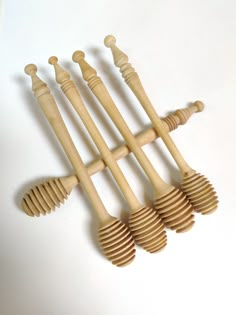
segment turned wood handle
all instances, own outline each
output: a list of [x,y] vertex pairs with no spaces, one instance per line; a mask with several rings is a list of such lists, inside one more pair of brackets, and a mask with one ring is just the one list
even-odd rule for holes
[[124,138],[131,151],[132,151],[142,167],[149,178],[151,182],[154,187],[155,191],[160,191],[165,190],[170,188],[170,185],[164,182],[155,169],[141,148],[138,144],[135,138],[124,119],[120,113],[114,102],[105,86],[100,77],[98,77],[96,71],[85,61],[84,56],[80,51],[76,51],[72,57],[73,61],[79,64],[84,78],[88,83],[88,85],[93,93],[107,112],[110,117]]
[[125,81],[137,98],[149,117],[157,131],[160,136],[175,160],[182,174],[191,174],[193,171],[184,159],[171,137],[164,127],[162,122],[160,118],[155,110],[144,89],[141,82],[139,77],[135,70],[128,61],[128,56],[123,52],[116,46],[116,39],[113,35],[108,35],[104,40],[105,45],[110,48],[112,52],[115,65],[119,68]]
[[[79,180],[77,176],[73,175],[58,178],[54,178],[32,187],[23,197],[22,204],[23,209],[27,214],[31,216],[49,213],[62,203],[63,203],[74,187],[79,184]],[[188,108],[178,110],[173,114],[168,116],[163,119],[163,123],[166,124],[166,128],[171,131],[177,128],[180,123],[185,124],[191,115],[196,112],[204,108],[197,106],[197,101]],[[150,128],[139,133],[136,137],[138,143],[141,146],[151,142],[159,136],[154,129]],[[88,172],[90,176],[97,172],[104,169],[106,166],[103,160],[98,159],[88,165]],[[122,145],[112,151],[113,158],[117,160],[131,153],[129,149],[126,145]],[[207,208],[207,213],[211,210],[212,206],[210,202],[210,210]],[[178,116],[175,116],[177,112]],[[192,196],[192,189],[191,194]]]
[[62,146],[66,154],[74,168],[78,177],[97,213],[101,221],[110,218],[93,184],[86,168],[75,146],[67,129],[53,97],[51,94],[49,89],[45,83],[36,75],[37,69],[35,65],[30,64],[25,67],[26,74],[30,75],[32,79],[32,88],[39,104]]
[[49,58],[49,63],[54,66],[55,74],[57,82],[61,85],[62,90],[74,108],[81,119],[86,128],[101,154],[104,161],[109,168],[121,190],[127,201],[131,209],[134,210],[140,209],[142,206],[136,197],[117,163],[110,150],[90,115],[87,109],[84,104],[77,88],[72,80],[70,80],[70,74],[61,67],[58,63],[58,58],[54,56]]
[[[188,120],[194,113],[201,112],[204,108],[200,105],[198,101],[196,101],[187,108],[182,109],[178,109],[174,114],[171,114],[162,119],[164,125],[165,124],[168,131],[170,132],[178,128],[179,125],[186,124]],[[159,136],[154,128],[149,128],[149,129],[142,131],[135,136],[137,143],[141,146],[148,144],[156,140]],[[106,168],[106,164],[103,159],[99,158],[91,162],[87,167],[89,175],[91,176]],[[118,160],[126,156],[131,152],[129,148],[125,143],[112,150],[111,150],[114,160]],[[77,176],[72,175],[68,177],[72,181],[65,185],[68,186],[69,193],[73,187],[79,183]]]
[[[162,119],[167,128],[170,132],[178,128],[179,124],[185,124],[191,116],[193,114],[203,110],[203,108],[198,106],[198,101],[191,105],[187,108],[182,109],[178,109],[175,114],[171,114]],[[149,129],[142,131],[135,136],[137,143],[141,146],[148,144],[156,140],[159,136],[154,128],[149,128]],[[103,159],[99,158],[89,163],[87,167],[88,173],[91,176],[101,171],[106,168],[106,164]],[[112,150],[111,151],[114,159],[118,160],[127,156],[131,152],[129,148],[125,143]],[[79,179],[75,175],[71,175],[67,177],[63,178],[62,177],[64,185],[67,189],[67,193],[70,193],[74,186],[75,186],[79,183]],[[179,116],[185,117],[180,119]],[[178,111],[178,116],[176,115]]]
[[[169,115],[162,119],[163,123],[170,132],[178,128],[179,124],[185,124],[191,116],[193,114],[199,112],[199,106],[197,106],[198,101],[192,104],[187,108],[177,110],[174,114]],[[156,140],[159,136],[157,132],[154,128],[149,128],[149,129],[142,131],[137,135],[135,137],[137,142],[139,146],[143,146],[152,142]],[[106,165],[103,159],[99,159],[92,162],[88,165],[88,170],[90,176],[98,172],[103,170],[106,166]],[[129,148],[126,144],[124,144],[116,148],[111,151],[115,159],[118,160],[126,156],[131,152]],[[180,120],[179,116],[180,112],[185,119]],[[188,115],[183,113],[183,111],[187,111]],[[177,113],[178,111],[178,117]]]

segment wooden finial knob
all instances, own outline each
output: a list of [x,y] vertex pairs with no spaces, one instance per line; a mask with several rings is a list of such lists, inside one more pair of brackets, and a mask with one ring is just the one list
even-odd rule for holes
[[112,35],[107,35],[104,40],[104,45],[109,48],[113,46],[116,42],[116,38]]
[[96,70],[89,65],[84,58],[85,58],[85,53],[82,51],[78,51],[75,51],[72,56],[72,59],[74,62],[79,64],[83,77],[88,83],[89,87],[90,85],[92,89],[94,87],[99,83],[100,83],[100,79],[97,77],[97,73]]
[[48,63],[52,65],[53,65],[57,64],[58,60],[59,59],[55,56],[51,56],[48,60]]
[[55,71],[56,81],[60,84],[64,84],[62,83],[66,82],[70,80],[70,74],[61,67],[58,63],[58,58],[56,56],[52,56],[48,59],[48,63],[52,65],[53,65]]
[[37,98],[42,95],[50,93],[49,89],[47,87],[46,83],[41,80],[37,75],[37,66],[34,64],[27,64],[24,69],[25,73],[31,77],[32,83],[32,90]]
[[197,108],[198,110],[198,112],[200,112],[204,110],[205,106],[203,102],[199,101],[195,101],[194,104]]
[[105,37],[104,41],[104,45],[109,48],[110,48],[112,53],[114,62],[117,67],[120,68],[120,73],[121,71],[122,75],[126,82],[129,82],[131,77],[136,76],[136,74],[134,68],[128,62],[128,56],[116,46],[116,39],[113,35],[109,35]]
[[204,106],[203,102],[199,101],[195,101],[195,102],[191,104],[188,108],[180,109],[175,112],[175,116],[179,118],[180,122],[182,125],[186,123],[191,115],[194,113],[203,111],[204,110]]
[[77,50],[77,51],[74,52],[72,56],[72,60],[77,63],[81,60],[85,58],[85,53],[82,51]]
[[31,76],[37,73],[37,66],[34,64],[29,64],[25,66],[24,70],[26,74]]

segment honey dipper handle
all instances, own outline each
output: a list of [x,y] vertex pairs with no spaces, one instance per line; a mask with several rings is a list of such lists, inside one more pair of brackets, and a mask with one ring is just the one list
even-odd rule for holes
[[78,90],[72,80],[70,80],[70,74],[61,67],[57,62],[59,60],[54,56],[49,58],[49,63],[53,65],[54,67],[57,82],[61,85],[62,90],[78,114],[85,126],[91,137],[95,143],[101,154],[104,161],[109,168],[127,201],[131,209],[134,210],[140,209],[142,206],[138,200],[135,195],[122,172],[117,163],[115,159],[94,122],[89,113],[82,100]]
[[182,174],[186,176],[191,174],[192,170],[183,157],[164,126],[161,120],[150,101],[143,87],[139,77],[135,70],[128,61],[127,55],[120,50],[116,45],[116,40],[114,36],[108,35],[104,41],[105,45],[111,49],[113,56],[115,65],[119,68],[125,81],[137,98],[149,117],[157,131],[160,136],[170,152],[177,164]]
[[127,144],[130,149],[134,154],[147,175],[155,188],[155,190],[160,192],[163,190],[169,189],[169,187],[161,178],[154,168],[151,163],[142,150],[138,143],[136,139],[130,130],[127,124],[117,108],[104,84],[99,76],[98,78],[96,71],[84,60],[84,55],[81,55],[81,51],[76,51],[73,55],[73,61],[78,63],[81,69],[84,79],[88,82],[88,86],[107,112],[114,123],[124,138]]
[[32,90],[33,90],[38,102],[55,133],[68,157],[75,170],[78,177],[89,198],[101,221],[107,221],[110,217],[105,208],[93,184],[86,168],[74,144],[58,109],[55,100],[51,94],[49,89],[45,83],[36,75],[37,69],[35,65],[30,64],[25,67],[25,72],[32,77]]
[[[162,119],[162,120],[166,127],[169,132],[170,132],[178,128],[178,125],[185,124],[188,120],[194,113],[201,112],[204,108],[203,104],[199,101],[196,101],[187,108],[179,109],[174,113],[176,114],[171,114]],[[142,131],[136,136],[136,140],[139,145],[143,146],[152,142],[156,140],[159,136],[154,128],[149,128],[149,129]],[[98,159],[91,162],[88,166],[88,172],[90,176],[96,173],[105,169],[106,165],[103,159]],[[118,160],[130,154],[130,148],[125,144],[119,146],[112,150],[113,159]],[[73,180],[74,185],[78,184],[78,180],[76,176],[70,175]]]

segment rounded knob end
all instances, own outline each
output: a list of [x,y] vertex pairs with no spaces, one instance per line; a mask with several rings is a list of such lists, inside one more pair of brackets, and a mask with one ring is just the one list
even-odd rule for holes
[[48,60],[48,63],[52,65],[53,65],[57,64],[58,60],[59,59],[55,56],[51,56]]
[[199,113],[200,112],[203,111],[205,106],[203,102],[199,101],[195,101],[197,102],[194,102],[194,104],[197,108]]
[[26,74],[31,76],[32,75],[36,73],[37,72],[37,68],[35,64],[29,64],[25,66],[24,70]]
[[78,51],[80,50],[76,51],[75,51],[72,56],[72,60],[75,62],[79,62],[81,60],[85,58],[85,55],[83,51]]
[[104,41],[104,45],[109,48],[113,46],[116,42],[116,39],[113,35],[109,35],[105,37]]

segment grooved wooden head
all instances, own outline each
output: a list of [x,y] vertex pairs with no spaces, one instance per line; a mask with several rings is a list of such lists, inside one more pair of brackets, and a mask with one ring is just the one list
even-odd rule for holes
[[53,211],[56,207],[60,207],[60,204],[63,204],[65,199],[66,199],[70,193],[76,182],[73,178],[67,177],[62,178],[57,178],[46,181],[41,184],[35,186],[28,191],[24,196],[22,202],[22,208],[27,215],[32,216],[36,216],[45,215]]
[[157,211],[166,227],[167,227],[178,232],[185,232],[192,228],[194,224],[194,220],[193,210],[194,210],[192,206],[184,193],[177,188],[173,187],[171,191],[161,196],[154,201],[154,209]]
[[156,211],[149,207],[144,207],[136,211],[131,212],[129,218],[129,222],[128,222],[130,230],[134,238],[136,243],[147,251],[151,253],[157,252],[161,250],[166,246],[167,242],[167,238],[163,223],[160,218]]
[[135,245],[134,240],[128,228],[124,223],[117,219],[113,219],[109,222],[102,226],[99,230],[99,240],[100,246],[104,254],[107,258],[109,260],[115,265],[120,267],[125,266],[129,264],[134,260],[135,256]]
[[201,213],[202,214],[209,214],[213,212],[217,209],[218,203],[218,199],[215,191],[211,184],[206,177],[202,175],[195,172],[195,173],[190,176],[184,177],[183,177],[182,181],[182,185],[181,187],[189,199],[193,206],[196,211]]

